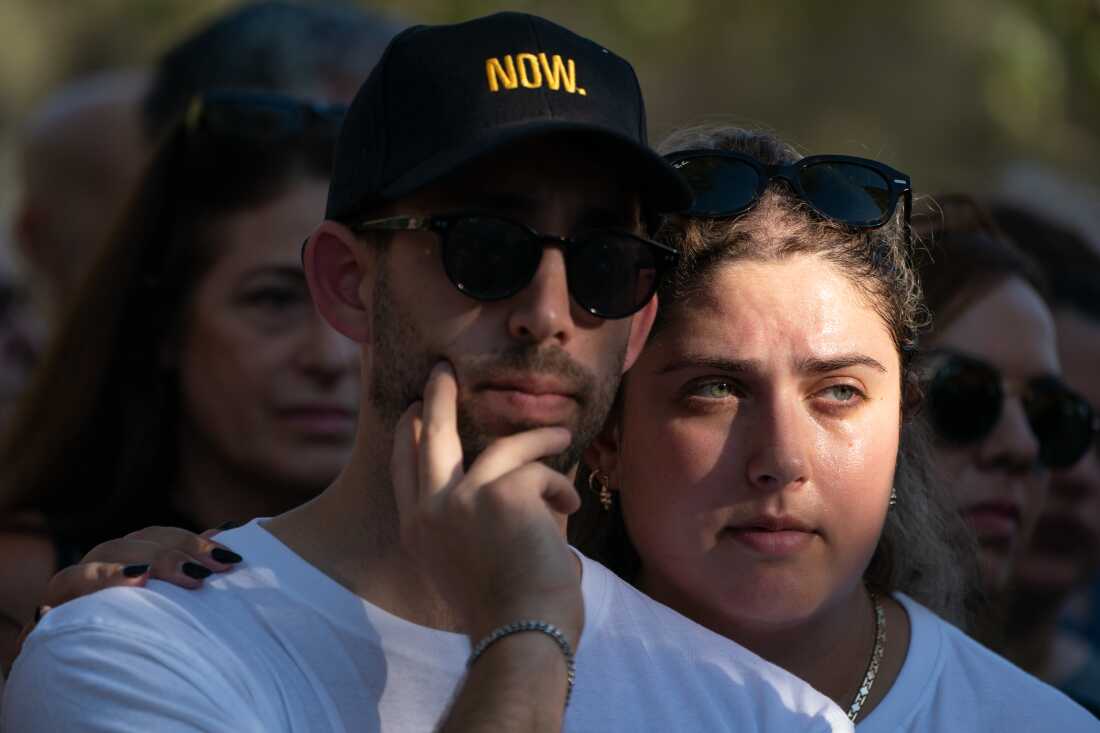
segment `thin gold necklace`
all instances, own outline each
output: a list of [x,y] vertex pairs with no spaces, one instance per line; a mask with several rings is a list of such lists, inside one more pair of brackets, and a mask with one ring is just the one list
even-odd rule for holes
[[877,594],[870,592],[870,598],[874,611],[875,641],[866,672],[859,689],[847,712],[848,719],[854,723],[858,717],[876,679],[884,653],[886,640],[886,624],[885,613],[881,602]]

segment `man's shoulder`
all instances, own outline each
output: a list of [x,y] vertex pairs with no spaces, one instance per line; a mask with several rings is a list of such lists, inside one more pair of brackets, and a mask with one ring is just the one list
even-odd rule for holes
[[209,627],[203,623],[204,617],[217,614],[218,591],[208,586],[197,590],[187,590],[156,580],[150,580],[146,587],[119,587],[109,588],[68,602],[49,611],[42,619],[28,638],[28,645],[41,638],[97,632],[107,635],[120,634],[138,638],[150,637],[161,641],[174,635],[209,634]]
[[3,704],[4,724],[18,730],[114,730],[112,717],[124,710],[136,720],[178,721],[180,730],[223,729],[229,724],[243,730],[259,730],[251,716],[257,701],[248,668],[227,632],[209,624],[214,615],[201,612],[205,605],[194,601],[205,593],[166,586],[162,588],[114,587],[67,603],[50,611],[27,639],[12,669]]
[[199,589],[185,589],[152,578],[144,587],[112,587],[62,604],[45,615],[26,641],[20,658],[38,653],[59,654],[75,659],[83,654],[95,656],[110,648],[120,655],[141,654],[152,648],[167,658],[192,662],[198,657],[230,659],[236,650],[246,655],[264,626],[259,617],[275,604],[293,604],[293,600],[280,585],[283,580],[278,552],[263,546],[265,531],[255,525],[249,525],[217,539],[247,559],[226,573],[210,576]]
[[226,572],[209,577],[199,589],[186,589],[155,579],[149,580],[144,587],[127,586],[110,588],[70,601],[50,611],[31,635],[71,634],[83,630],[116,631],[135,634],[139,638],[150,635],[160,638],[176,633],[188,632],[209,635],[219,626],[218,621],[237,623],[240,615],[249,613],[248,609],[259,590],[268,603],[280,594],[282,577],[280,558],[277,551],[265,545],[264,530],[254,523],[219,536],[217,540],[246,558],[239,565]]
[[[304,681],[282,636],[287,628],[315,628],[304,593],[295,591],[296,572],[291,553],[255,523],[218,537],[219,541],[245,558],[234,570],[208,578],[200,589],[189,590],[151,579],[144,587],[112,587],[51,609],[28,638],[9,678],[3,707],[4,723],[13,730],[279,730],[283,720],[308,719],[323,708]],[[121,715],[131,727],[116,727]]]

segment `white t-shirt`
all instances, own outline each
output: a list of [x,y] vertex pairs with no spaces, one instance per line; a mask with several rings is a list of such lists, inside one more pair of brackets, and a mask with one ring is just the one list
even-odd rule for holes
[[1060,692],[1005,660],[904,594],[894,594],[909,615],[911,627],[910,645],[900,673],[889,693],[866,717],[859,720],[856,733],[885,733],[941,731],[955,731],[1003,733],[1030,732],[1073,733],[1080,731],[1100,731],[1100,721]]
[[[23,733],[79,731],[218,731],[274,733],[278,731],[429,731],[437,724],[462,677],[470,647],[467,637],[414,625],[361,600],[299,557],[255,522],[217,538],[246,558],[237,570],[208,579],[201,590],[187,591],[155,580],[145,588],[114,588],[68,603],[50,612],[31,635],[13,669],[3,703],[3,730]],[[789,674],[642,595],[598,564],[584,558],[582,583],[586,620],[577,659],[577,678],[564,729],[571,731],[852,731],[838,706]]]

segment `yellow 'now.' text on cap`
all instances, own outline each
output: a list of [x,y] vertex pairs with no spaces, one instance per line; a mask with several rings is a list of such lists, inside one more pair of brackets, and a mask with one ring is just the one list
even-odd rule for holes
[[536,53],[505,54],[502,58],[493,57],[486,59],[485,65],[489,89],[493,92],[522,88],[533,89],[545,86],[553,91],[561,90],[568,93],[586,96],[586,90],[576,85],[576,67],[573,59],[564,59],[557,53],[548,58],[545,52]]

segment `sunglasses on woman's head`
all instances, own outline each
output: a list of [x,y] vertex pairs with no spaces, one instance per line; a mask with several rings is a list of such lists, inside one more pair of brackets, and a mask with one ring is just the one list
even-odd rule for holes
[[[987,437],[993,430],[1001,415],[1005,398],[1002,375],[995,367],[979,359],[950,352],[935,370],[926,388],[926,408],[932,424],[942,437],[957,444],[975,443]],[[1031,429],[1040,446],[1039,459],[1044,466],[1057,469],[1068,468],[1080,460],[1100,433],[1100,418],[1086,401],[1052,376],[1040,376],[1027,381],[1021,394],[1022,404]]]
[[275,145],[292,139],[313,136],[334,142],[347,110],[345,105],[320,103],[281,94],[255,91],[226,89],[209,91],[193,98],[184,117],[184,125],[189,135],[206,134],[222,140],[254,145]]
[[732,151],[692,149],[672,153],[664,156],[687,181],[694,195],[693,205],[683,213],[696,217],[713,218],[729,217],[745,212],[758,202],[772,180],[781,179],[819,215],[857,229],[878,228],[892,217],[900,198],[904,203],[904,221],[909,222],[912,196],[910,177],[876,161],[856,157],[837,155],[818,155],[804,158],[791,164],[767,165],[750,156]]
[[444,270],[458,291],[483,302],[501,300],[519,293],[534,279],[546,246],[561,247],[564,253],[568,289],[573,300],[591,314],[607,319],[626,318],[644,307],[654,295],[663,274],[677,264],[678,251],[625,230],[610,228],[592,229],[567,238],[540,233],[523,224],[499,216],[475,213],[455,213],[441,216],[399,216],[362,222],[350,226],[355,231],[382,230],[426,230],[439,234]]

